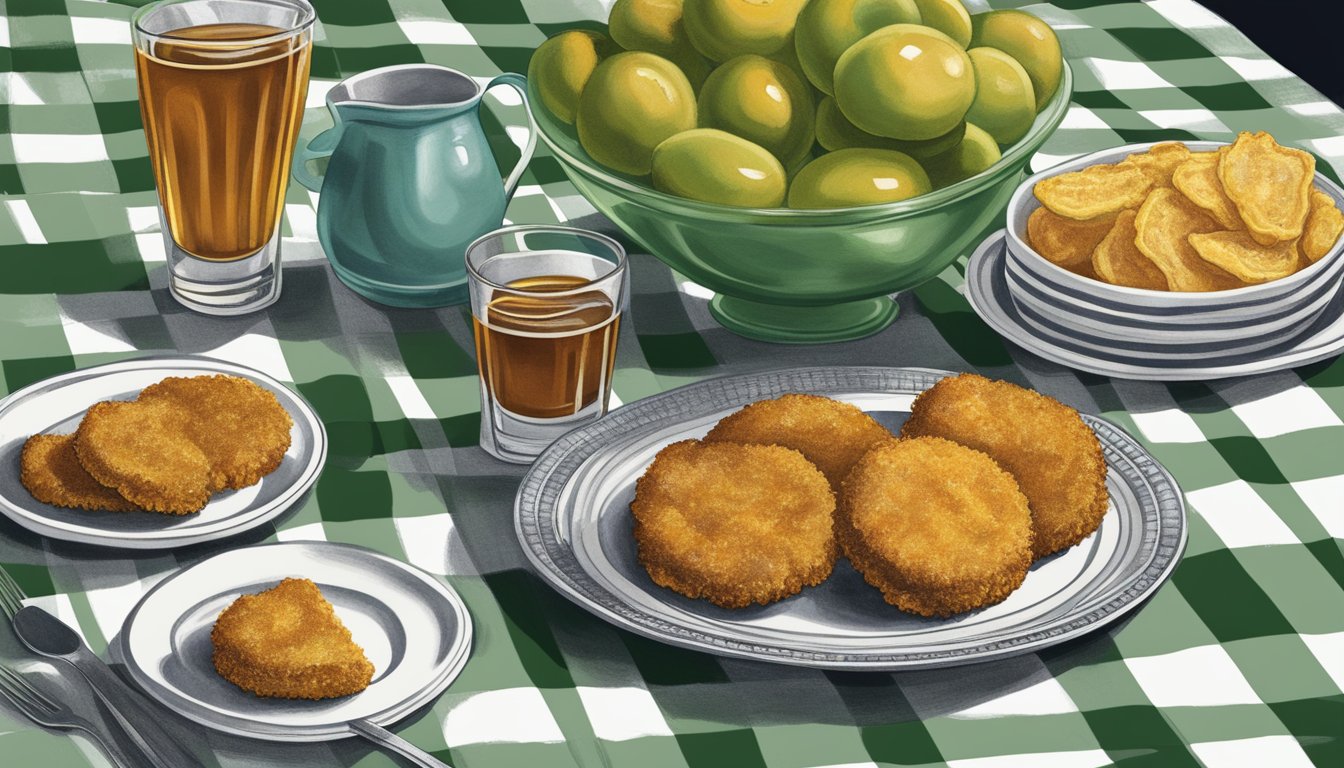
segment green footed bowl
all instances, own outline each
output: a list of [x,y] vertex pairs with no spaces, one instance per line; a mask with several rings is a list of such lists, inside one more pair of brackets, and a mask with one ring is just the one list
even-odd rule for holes
[[533,116],[541,136],[573,184],[596,209],[611,219],[626,235],[677,272],[717,293],[709,306],[715,318],[728,329],[750,338],[781,343],[819,343],[857,339],[880,331],[896,319],[897,305],[888,295],[921,285],[953,262],[992,221],[1002,218],[1009,198],[1026,175],[1027,162],[1059,125],[1068,109],[1073,77],[1066,63],[1060,86],[1024,138],[1004,152],[1001,160],[981,174],[923,196],[895,203],[830,210],[756,209],[706,204],[662,193],[649,186],[647,179],[622,175],[597,165],[583,150],[572,127],[549,116],[529,83]]

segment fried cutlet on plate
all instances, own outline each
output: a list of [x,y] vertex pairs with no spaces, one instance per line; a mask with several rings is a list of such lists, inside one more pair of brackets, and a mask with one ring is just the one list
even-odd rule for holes
[[61,507],[90,510],[133,511],[138,508],[112,489],[101,484],[90,475],[79,462],[75,452],[75,435],[37,434],[25,440],[20,461],[20,480],[24,487],[39,501]]
[[888,603],[918,615],[944,617],[1000,602],[1021,585],[1032,562],[1032,522],[1027,500],[1011,475],[983,453],[940,438],[913,438],[887,441],[865,454],[846,480],[836,516],[837,536],[847,557],[868,583],[878,588]]
[[317,700],[351,695],[369,687],[375,669],[316,585],[308,579],[287,578],[271,589],[252,595],[242,595],[221,612],[212,630],[213,663],[217,672],[225,679],[258,696]]
[[90,406],[75,434],[75,449],[79,462],[98,483],[111,488],[132,503],[146,510],[171,514],[186,514],[198,511],[207,503],[210,493],[210,465],[205,454],[183,433],[181,410],[167,401],[149,402],[104,401]]
[[291,417],[272,393],[250,380],[235,376],[214,375],[207,376],[167,378],[142,390],[137,403],[168,402],[180,408],[187,414],[182,426],[186,436],[204,452],[210,465],[210,490],[243,488],[254,484],[278,467],[290,445]]
[[639,560],[655,583],[691,598],[703,598],[720,607],[741,608],[753,603],[768,604],[822,582],[832,571],[838,552],[833,530],[834,496],[824,475],[799,452],[785,447],[685,440],[663,448],[637,482],[635,498],[631,505]]

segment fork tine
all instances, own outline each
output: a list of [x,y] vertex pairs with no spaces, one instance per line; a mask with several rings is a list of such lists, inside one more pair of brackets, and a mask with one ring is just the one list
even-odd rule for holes
[[55,712],[58,708],[56,704],[25,680],[16,672],[4,666],[0,666],[0,691],[8,694],[17,704],[21,704],[33,709],[42,710],[49,714]]
[[22,600],[26,598],[26,594],[6,569],[0,566],[0,606],[9,617],[17,612],[22,605]]

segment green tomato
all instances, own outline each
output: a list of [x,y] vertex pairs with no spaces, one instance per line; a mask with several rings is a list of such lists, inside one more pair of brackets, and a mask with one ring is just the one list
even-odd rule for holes
[[665,140],[655,148],[652,159],[652,183],[655,188],[666,193],[707,203],[737,207],[770,208],[780,207],[784,201],[787,184],[785,170],[773,154],[760,146],[737,136],[717,129],[701,128],[681,132]]
[[998,49],[978,46],[967,51],[975,71],[977,88],[975,97],[966,119],[983,128],[1001,145],[1009,145],[1017,142],[1030,130],[1036,114],[1034,89],[1028,74],[1016,60]]
[[650,173],[653,149],[668,137],[696,126],[696,106],[694,93],[688,80],[678,67],[666,59],[647,52],[623,52],[603,60],[593,73],[579,100],[576,123],[579,140],[586,152],[599,163],[619,172],[639,176]]
[[816,113],[816,137],[822,147],[830,151],[848,148],[865,148],[888,149],[903,152],[917,159],[923,159],[949,150],[961,141],[965,131],[965,122],[960,123],[948,133],[933,139],[918,141],[903,141],[873,135],[861,130],[847,119],[839,109],[833,97],[826,96],[818,103]]
[[868,133],[903,140],[927,140],[946,134],[962,122],[975,96],[975,77],[971,62],[965,51],[947,35],[922,25],[897,24],[885,27],[865,37],[845,51],[835,67],[835,98],[840,109],[851,122]]
[[976,15],[972,19],[973,33],[971,46],[997,48],[1018,61],[1030,77],[1035,95],[1035,108],[1038,113],[1056,92],[1062,75],[1062,50],[1053,29],[1042,20],[1026,12],[1014,10],[999,10]]
[[930,192],[932,188],[929,178],[919,163],[908,155],[892,150],[854,148],[840,150],[823,155],[803,167],[794,178],[789,188],[788,201],[790,207],[802,209],[824,209],[881,204],[907,199]]
[[768,55],[778,52],[788,41],[794,29],[798,14],[806,0],[684,0],[683,22],[691,42],[703,55],[716,62],[722,62],[741,54],[752,53]]
[[967,123],[965,136],[961,143],[951,150],[923,161],[923,165],[935,189],[940,189],[976,175],[988,169],[1000,160],[1001,156],[999,147],[992,136],[974,124]]
[[867,35],[887,25],[902,23],[920,23],[920,13],[915,0],[811,0],[799,14],[795,34],[796,53],[804,74],[816,88],[827,94],[834,93],[834,71],[836,63],[845,50]]
[[682,0],[618,0],[611,8],[608,19],[609,33],[614,41],[626,50],[651,52],[666,58],[679,66],[694,88],[698,89],[712,69],[712,64],[693,47],[684,29]]
[[811,90],[796,72],[782,63],[758,55],[748,54],[729,60],[714,70],[701,89],[698,101],[699,126],[724,130],[763,147],[773,154],[786,166],[793,166],[809,152],[814,138],[814,109]]
[[923,24],[937,29],[950,37],[964,48],[968,46],[972,37],[972,22],[969,14],[960,0],[915,0],[918,6]]
[[584,30],[567,30],[547,39],[533,53],[528,67],[527,78],[534,86],[544,107],[558,119],[568,124],[574,123],[579,97],[593,72],[601,61],[619,50],[614,43],[601,33]]

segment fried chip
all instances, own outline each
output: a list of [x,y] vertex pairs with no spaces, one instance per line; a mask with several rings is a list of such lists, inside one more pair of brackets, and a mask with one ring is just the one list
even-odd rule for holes
[[1168,291],[1168,281],[1162,271],[1134,245],[1137,232],[1135,225],[1136,212],[1132,210],[1120,211],[1114,225],[1093,252],[1091,258],[1093,270],[1099,279],[1114,285],[1160,291]]
[[1248,284],[1261,283],[1279,279],[1292,274],[1297,270],[1299,257],[1296,240],[1266,246],[1256,242],[1246,231],[1221,231],[1210,233],[1196,233],[1189,236],[1189,243],[1204,260]]
[[1333,248],[1344,229],[1344,218],[1331,196],[1313,188],[1310,197],[1310,208],[1299,243],[1301,254],[1310,262],[1318,261]]
[[1175,170],[1172,179],[1174,186],[1191,201],[1203,209],[1225,228],[1230,230],[1243,229],[1244,225],[1234,203],[1226,194],[1217,173],[1220,156],[1218,152],[1201,152],[1193,154]]
[[1060,216],[1041,206],[1029,216],[1027,223],[1028,244],[1048,261],[1071,271],[1085,270],[1091,272],[1091,253],[1111,229],[1116,219],[1115,213],[1081,221]]
[[1174,189],[1160,188],[1153,191],[1140,208],[1135,220],[1137,248],[1154,263],[1165,276],[1171,290],[1199,292],[1221,290],[1240,287],[1241,283],[1232,276],[1201,258],[1187,238],[1193,234],[1219,231],[1219,225],[1201,209]]
[[1174,171],[1193,155],[1185,144],[1178,142],[1166,142],[1155,145],[1145,152],[1130,154],[1118,165],[1138,168],[1152,182],[1153,186],[1172,186]]
[[1153,185],[1151,179],[1136,165],[1100,164],[1078,171],[1045,178],[1035,184],[1034,192],[1039,201],[1054,213],[1067,218],[1085,220],[1140,206]]
[[1301,235],[1309,207],[1309,194],[1314,176],[1314,158],[1305,152],[1280,146],[1268,133],[1241,132],[1237,139],[1220,157],[1218,176],[1226,193],[1235,205],[1251,236],[1258,242],[1265,245],[1296,239]]
[[57,506],[90,510],[131,511],[138,509],[114,490],[98,483],[79,463],[74,446],[74,435],[37,434],[28,438],[22,449],[20,467],[20,481],[38,501]]

